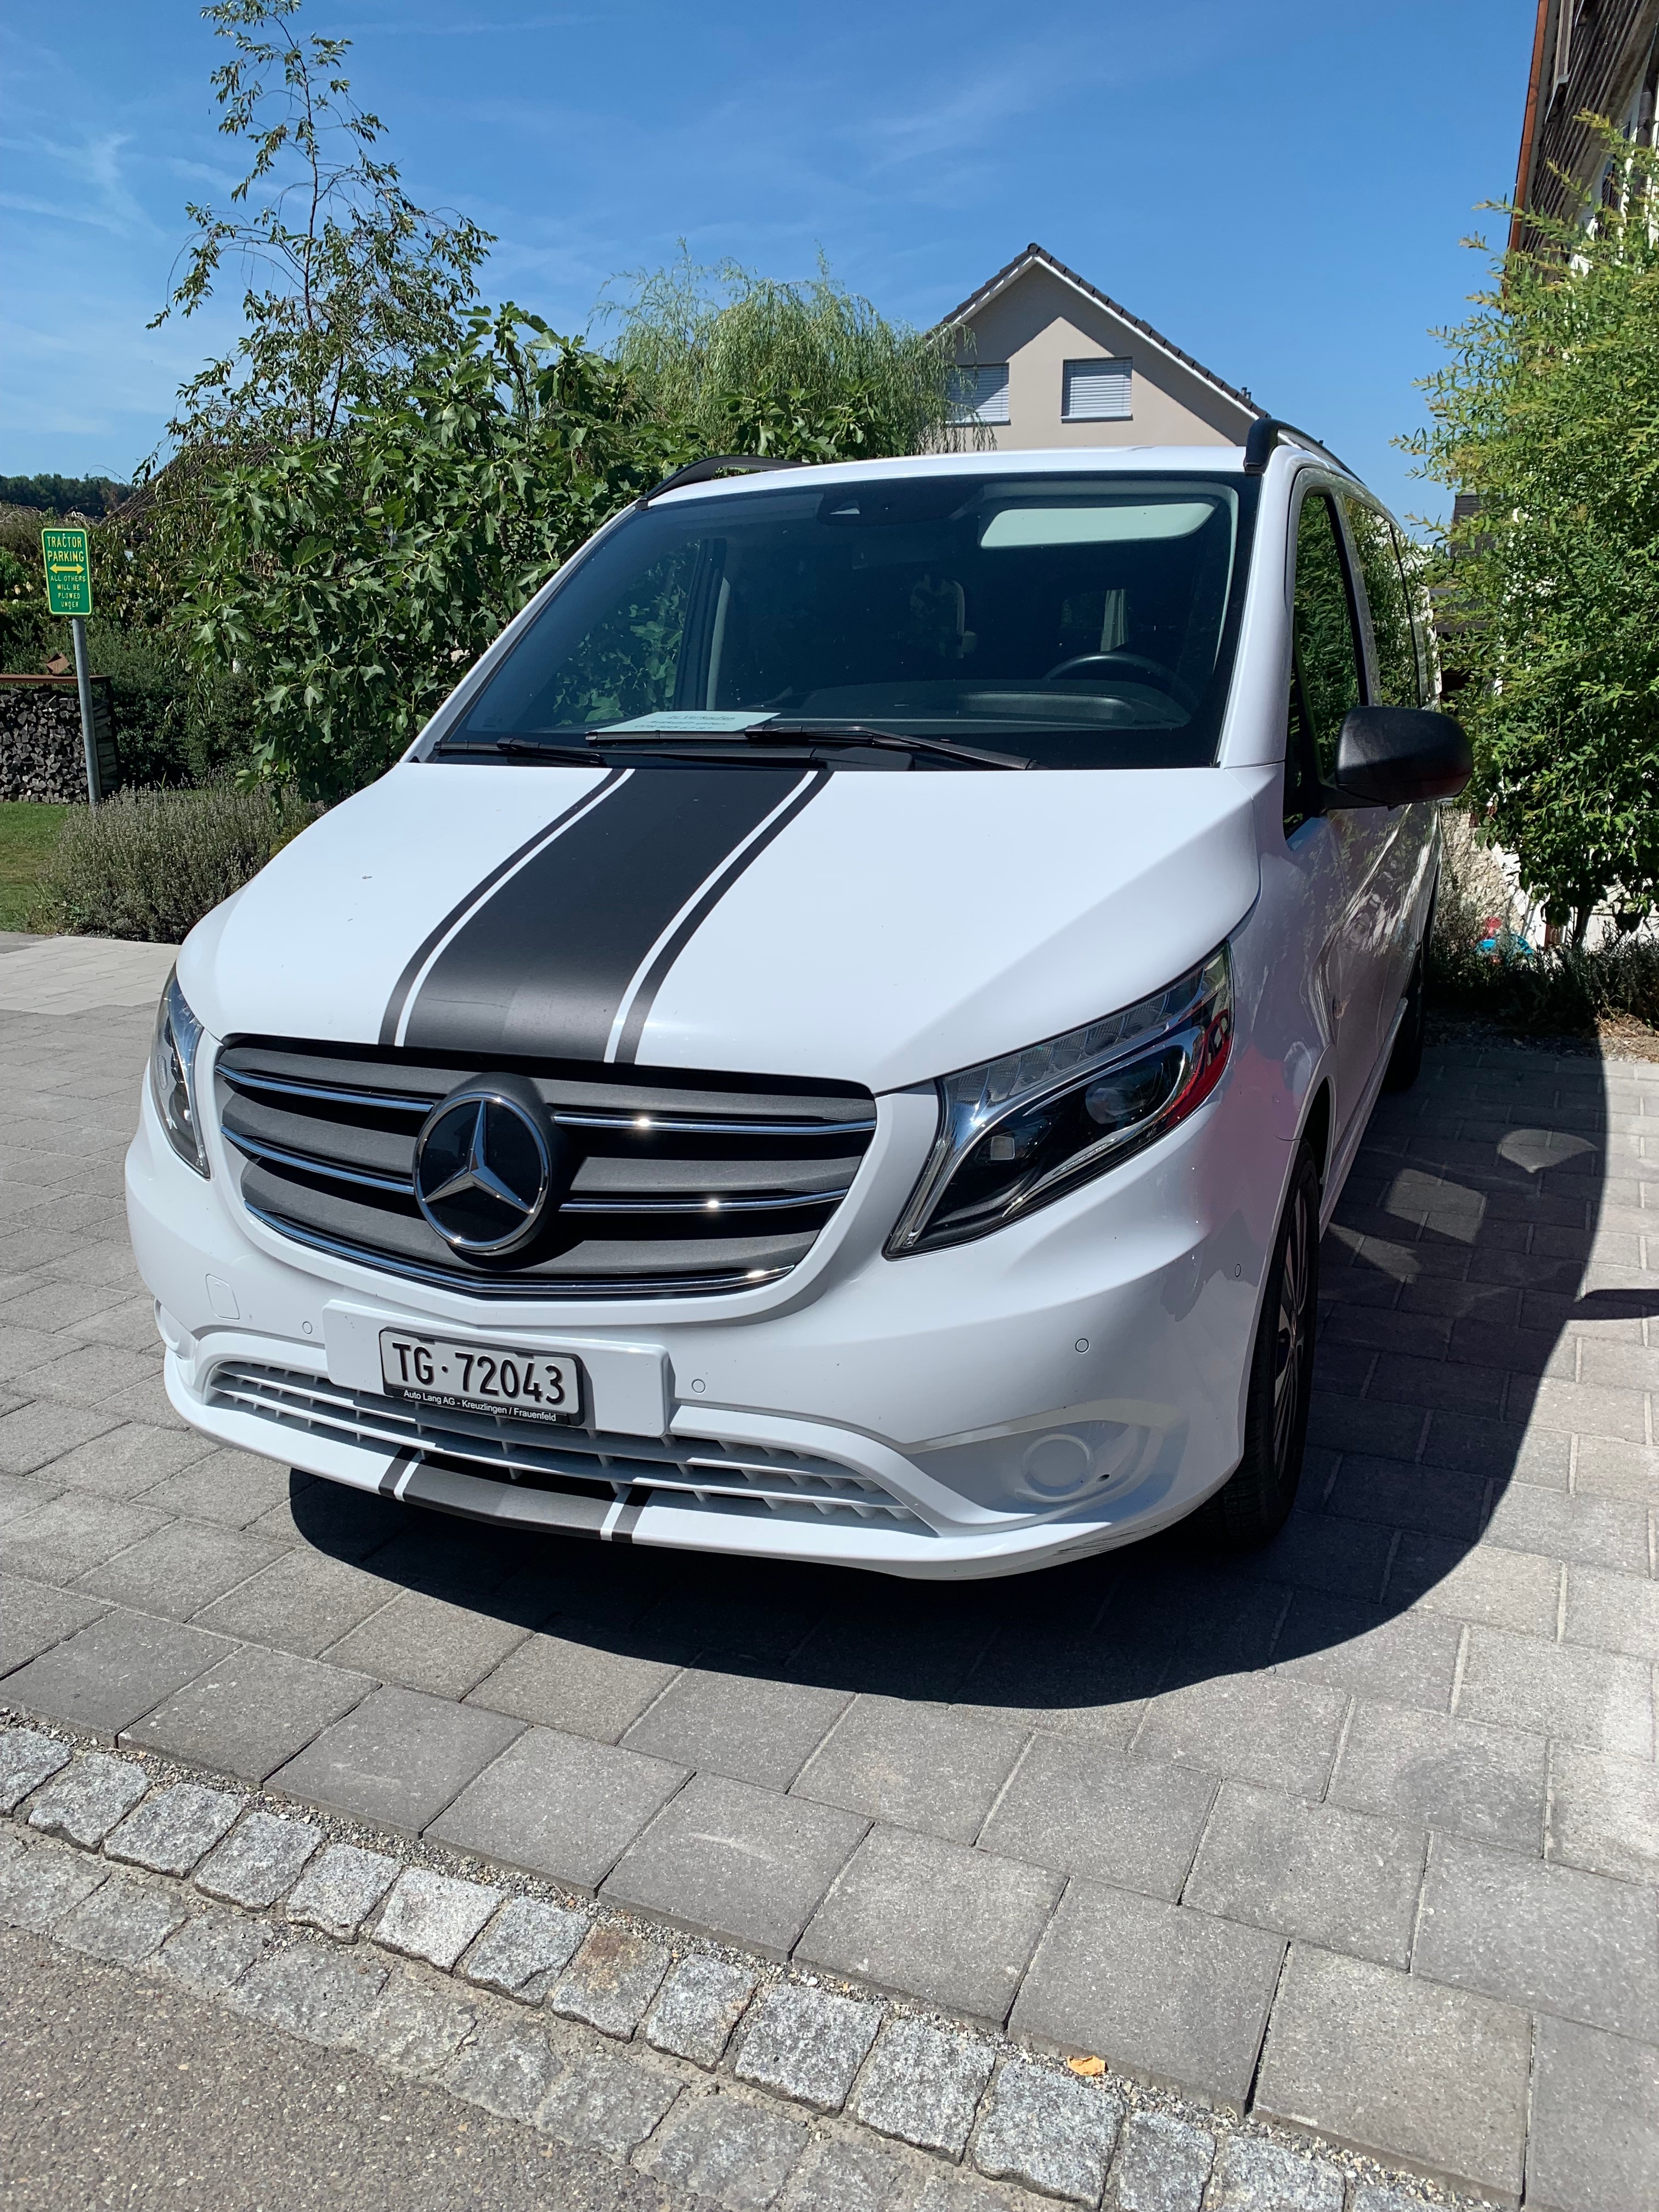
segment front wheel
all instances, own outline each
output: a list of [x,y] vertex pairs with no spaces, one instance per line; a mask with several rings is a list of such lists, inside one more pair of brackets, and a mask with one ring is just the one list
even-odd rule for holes
[[1200,1508],[1194,1524],[1209,1540],[1227,1552],[1253,1549],[1276,1535],[1291,1512],[1300,1480],[1309,1413],[1316,1313],[1320,1183],[1312,1152],[1304,1139],[1298,1150],[1271,1261],[1248,1385],[1243,1457],[1230,1480]]

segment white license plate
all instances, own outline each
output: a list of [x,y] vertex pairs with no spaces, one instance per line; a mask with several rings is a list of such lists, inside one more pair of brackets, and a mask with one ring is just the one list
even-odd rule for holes
[[380,1340],[383,1380],[390,1395],[441,1409],[485,1411],[541,1424],[575,1424],[582,1420],[582,1369],[576,1358],[520,1349],[490,1348],[382,1329]]

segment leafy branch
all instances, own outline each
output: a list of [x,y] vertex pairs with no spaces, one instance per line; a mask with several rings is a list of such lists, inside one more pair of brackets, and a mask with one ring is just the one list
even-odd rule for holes
[[219,0],[202,11],[234,52],[210,76],[223,135],[246,145],[251,164],[222,210],[191,203],[186,211],[197,234],[183,256],[184,270],[151,325],[197,313],[212,297],[228,258],[240,262],[247,282],[242,302],[246,328],[232,353],[210,362],[183,386],[168,434],[179,443],[235,447],[335,436],[350,410],[386,394],[416,357],[453,336],[457,319],[476,299],[475,274],[493,240],[469,219],[447,220],[416,205],[404,190],[398,167],[374,152],[385,125],[355,103],[343,66],[351,42],[297,30],[298,0]]

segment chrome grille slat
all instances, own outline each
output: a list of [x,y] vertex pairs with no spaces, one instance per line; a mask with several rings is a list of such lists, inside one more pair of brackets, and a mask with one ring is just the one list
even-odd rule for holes
[[435,1097],[359,1089],[346,1089],[250,1073],[238,1069],[227,1069],[226,1080],[231,1088],[241,1093],[281,1095],[321,1103],[345,1103],[379,1110],[403,1112],[424,1117],[436,1102]]
[[664,1134],[788,1139],[868,1136],[876,1127],[875,1116],[831,1122],[776,1121],[718,1121],[707,1118],[587,1114],[555,1109],[552,1118],[560,1127]]
[[[594,1112],[554,1107],[551,1116],[558,1126],[593,1130],[720,1137],[792,1139],[869,1135],[876,1126],[874,1115],[832,1121],[750,1119],[726,1120],[708,1117]],[[338,1087],[251,1074],[233,1067],[226,1071],[226,1083],[237,1092],[281,1095],[323,1103],[337,1103],[424,1116],[438,1101],[435,1096]]]
[[590,1198],[574,1194],[564,1201],[561,1212],[578,1216],[620,1215],[669,1216],[720,1212],[791,1212],[837,1205],[847,1196],[850,1184],[823,1190],[800,1193],[757,1193],[711,1198],[692,1194],[655,1199],[640,1198],[629,1194]]
[[485,1415],[406,1406],[380,1395],[352,1389],[316,1374],[252,1361],[228,1360],[213,1368],[205,1389],[209,1403],[252,1415],[279,1429],[319,1434],[388,1455],[404,1452],[463,1466],[486,1480],[546,1477],[609,1486],[616,1497],[641,1502],[641,1492],[662,1493],[665,1501],[708,1510],[810,1510],[819,1516],[901,1526],[915,1533],[932,1534],[927,1523],[873,1479],[836,1463],[801,1455],[745,1454],[700,1442],[694,1446],[578,1430],[543,1431]]
[[380,1248],[314,1232],[299,1223],[251,1202],[243,1196],[247,1213],[280,1235],[373,1270],[447,1290],[464,1288],[470,1296],[492,1300],[551,1297],[571,1299],[655,1297],[747,1290],[787,1273],[787,1267],[759,1268],[673,1278],[654,1275],[600,1277],[580,1279],[483,1278],[453,1267],[425,1267],[392,1258]]
[[411,1195],[410,1180],[382,1175],[289,1150],[246,1135],[228,1127],[222,1131],[228,1141],[246,1157],[257,1161],[335,1181],[404,1196]]
[[[574,1194],[562,1203],[562,1213],[584,1217],[618,1215],[665,1217],[721,1212],[790,1212],[837,1205],[847,1196],[849,1184],[818,1191],[746,1194],[711,1198],[693,1193],[653,1199],[625,1194],[590,1198]],[[413,1191],[410,1178],[379,1174],[276,1146],[226,1126],[223,1133],[230,1144],[251,1159],[334,1181],[406,1197]]]

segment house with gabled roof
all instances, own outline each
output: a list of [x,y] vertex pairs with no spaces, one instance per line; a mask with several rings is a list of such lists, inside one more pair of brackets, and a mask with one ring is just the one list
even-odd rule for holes
[[1262,413],[1246,391],[1231,386],[1034,242],[941,320],[959,332],[959,420],[984,426],[997,449],[1242,443],[1251,422]]

